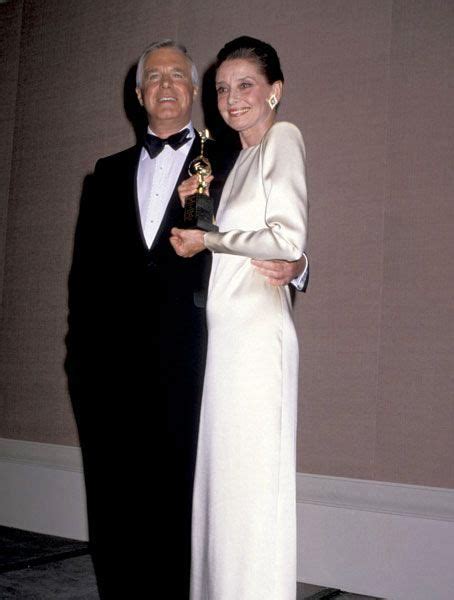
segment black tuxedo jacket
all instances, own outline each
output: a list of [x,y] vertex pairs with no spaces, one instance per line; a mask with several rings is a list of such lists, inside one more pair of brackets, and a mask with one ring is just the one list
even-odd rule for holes
[[[86,183],[82,197],[69,282],[69,308],[66,368],[84,459],[91,543],[99,580],[104,577],[103,572],[116,572],[110,547],[137,542],[134,538],[147,522],[154,529],[148,533],[159,540],[163,558],[160,568],[165,570],[167,552],[177,564],[179,555],[188,572],[192,486],[206,349],[206,331],[204,302],[211,260],[210,253],[204,252],[191,259],[178,258],[169,242],[170,228],[182,225],[183,211],[175,189],[152,247],[148,250],[142,233],[137,199],[136,176],[141,147],[134,147],[98,161],[94,174]],[[215,176],[209,194],[217,205],[223,184],[235,158],[234,152],[222,153],[209,140],[205,146]],[[200,153],[200,142],[196,136],[176,186],[187,176],[189,162]],[[145,472],[153,485],[147,492],[143,476]],[[113,540],[112,522],[117,524]],[[167,526],[159,535],[163,521]],[[110,564],[102,567],[107,556]],[[144,515],[153,515],[148,522]]]
[[[113,382],[124,380],[123,371],[129,379],[129,372],[144,368],[159,376],[147,392],[152,392],[167,374],[167,368],[175,363],[177,354],[185,364],[192,363],[197,372],[201,371],[199,339],[204,329],[204,304],[211,260],[211,254],[206,251],[189,260],[176,256],[169,242],[171,227],[182,225],[183,211],[175,189],[151,249],[147,249],[141,228],[137,197],[136,178],[141,146],[135,146],[120,153],[98,161],[93,177],[85,185],[75,239],[73,261],[69,279],[69,327],[67,339],[67,367],[70,384],[78,386],[97,378],[105,389]],[[215,177],[210,193],[216,208],[225,178],[233,163],[233,154],[221,155],[213,142],[208,142],[206,146]],[[189,163],[200,152],[200,143],[196,137],[176,185],[186,178]],[[172,373],[172,380],[180,379],[185,373],[178,371]]]

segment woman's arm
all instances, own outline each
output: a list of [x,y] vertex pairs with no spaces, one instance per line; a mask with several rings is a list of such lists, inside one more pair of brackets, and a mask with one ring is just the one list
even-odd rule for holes
[[204,234],[204,243],[207,248],[214,252],[240,255],[262,260],[277,259],[292,261],[298,260],[303,254],[306,242],[308,205],[305,172],[305,151],[303,139],[298,128],[288,122],[275,123],[265,137],[261,150],[262,155],[261,182],[266,200],[265,213],[266,227],[255,231],[232,230],[227,232],[209,232]]

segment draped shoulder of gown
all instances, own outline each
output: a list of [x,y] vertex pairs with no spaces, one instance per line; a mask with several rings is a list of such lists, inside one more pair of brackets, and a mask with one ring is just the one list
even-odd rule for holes
[[277,122],[269,129],[259,145],[242,150],[224,188],[217,216],[220,232],[205,233],[205,244],[214,253],[207,302],[208,348],[198,446],[193,508],[191,600],[296,600],[296,536],[295,453],[298,359],[298,345],[293,321],[289,288],[273,286],[252,267],[251,259],[281,259],[293,261],[301,257],[305,247],[307,219],[307,205],[304,143],[299,129],[288,122]]

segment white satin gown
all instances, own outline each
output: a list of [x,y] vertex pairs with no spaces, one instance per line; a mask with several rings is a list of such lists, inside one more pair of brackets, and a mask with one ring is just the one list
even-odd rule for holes
[[225,185],[217,216],[220,233],[206,233],[205,244],[214,253],[207,304],[208,348],[199,437],[194,493],[191,584],[191,600],[296,600],[296,539],[295,454],[298,359],[298,348],[288,287],[273,287],[251,266],[250,258],[298,260],[305,249],[307,217],[304,143],[299,129],[286,121],[273,124],[259,145],[242,150]]

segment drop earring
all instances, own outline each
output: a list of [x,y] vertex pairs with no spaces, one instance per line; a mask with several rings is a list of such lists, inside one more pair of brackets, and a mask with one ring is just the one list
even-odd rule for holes
[[273,93],[267,100],[267,101],[272,111],[277,106],[278,102],[278,101],[275,94]]

